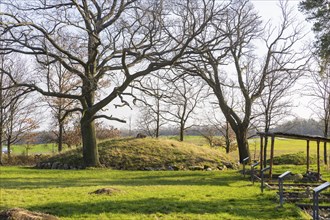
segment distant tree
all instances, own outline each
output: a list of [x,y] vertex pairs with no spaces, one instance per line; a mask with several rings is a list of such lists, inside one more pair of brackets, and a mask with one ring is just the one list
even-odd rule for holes
[[[310,104],[310,107],[314,113],[320,121],[322,125],[322,132],[324,137],[329,137],[330,115],[330,64],[327,60],[323,59],[318,59],[315,57],[316,61],[319,65],[317,70],[311,72],[312,83],[305,86],[310,89],[307,95],[313,98]],[[326,165],[328,162],[327,157],[327,144],[328,143],[324,142],[324,161]]]
[[165,103],[166,107],[164,111],[166,115],[166,120],[175,124],[179,126],[179,140],[182,141],[184,140],[184,134],[186,130],[194,126],[192,122],[189,123],[192,119],[193,114],[195,114],[197,109],[202,102],[209,94],[205,91],[206,86],[205,83],[198,78],[184,74],[178,76],[174,75],[173,78],[167,78],[166,82],[166,86],[167,93],[163,100],[166,104]]
[[26,138],[26,135],[31,133],[39,127],[40,117],[38,120],[38,112],[36,111],[37,107],[34,102],[28,100],[27,94],[11,101],[10,105],[5,110],[6,117],[4,129],[5,139],[7,145],[8,151],[8,156],[10,159],[11,151],[11,145],[21,141]]
[[8,157],[11,158],[11,145],[18,142],[29,133],[38,127],[39,121],[37,117],[37,105],[29,99],[27,95],[31,90],[17,87],[12,87],[12,83],[8,75],[9,73],[16,78],[23,80],[27,77],[25,74],[27,67],[23,64],[25,63],[21,57],[6,55],[0,55],[0,119],[0,163],[1,165],[2,153],[2,147],[3,143],[6,143],[8,150]]
[[[282,72],[278,72],[274,71],[268,75],[265,80],[265,87],[263,92],[259,99],[257,99],[254,108],[255,109],[253,114],[257,115],[251,120],[255,127],[259,131],[268,132],[280,123],[285,117],[290,115],[290,110],[293,104],[290,98],[290,92],[293,92],[293,88],[297,80],[300,79],[304,72],[305,71],[293,71],[289,74],[283,74]],[[268,138],[266,138],[264,142],[264,166],[266,166],[267,160],[266,161],[267,155]],[[275,67],[272,67],[272,69],[277,70],[276,64],[278,63],[274,63]]]
[[329,58],[330,54],[330,32],[329,28],[330,18],[330,4],[328,0],[304,0],[300,2],[299,9],[307,15],[307,20],[313,22],[313,30],[316,35],[316,41],[315,45],[317,49],[318,55],[323,58]]
[[284,132],[291,133],[299,134],[304,135],[317,135],[321,136],[322,134],[322,130],[319,128],[321,127],[319,122],[312,118],[308,119],[299,118],[295,118],[295,119],[287,121],[281,124],[276,126],[274,129],[274,131]]
[[[70,118],[70,113],[73,109],[77,108],[78,104],[76,100],[72,99],[67,99],[58,97],[54,97],[44,96],[45,100],[50,108],[51,115],[53,120],[53,124],[57,129],[53,130],[57,138],[55,140],[58,146],[58,152],[61,152],[63,148],[63,141],[65,129],[65,126]],[[71,78],[71,74],[62,66],[58,64],[55,64],[51,66],[43,66],[39,63],[41,73],[49,75],[49,82],[48,86],[50,92],[57,93],[62,93],[64,94],[74,89],[76,89],[79,83],[73,78]]]
[[81,146],[82,140],[80,128],[79,123],[79,121],[75,120],[70,124],[72,125],[68,126],[66,132],[64,133],[63,142],[65,144],[69,147],[67,148],[72,148],[73,146],[77,147]]
[[164,101],[163,101],[166,96],[166,85],[164,81],[165,75],[163,74],[167,74],[159,71],[144,78],[140,80],[135,82],[131,87],[138,90],[142,93],[139,98],[135,97],[139,111],[139,115],[137,119],[137,123],[140,130],[149,135],[158,138],[160,134],[160,128],[167,123],[164,119]]
[[97,139],[100,140],[104,140],[112,138],[119,137],[120,135],[120,131],[116,128],[112,126],[106,124],[102,122],[99,122],[95,124],[96,126]]

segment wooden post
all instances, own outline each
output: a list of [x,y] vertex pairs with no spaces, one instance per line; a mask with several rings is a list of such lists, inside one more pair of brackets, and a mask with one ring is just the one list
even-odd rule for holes
[[310,143],[309,145],[310,141],[308,139],[307,142],[307,159],[306,157],[307,161],[307,169],[306,173],[310,172],[309,171],[310,163]]
[[263,155],[264,153],[263,158],[263,167],[267,167],[267,147],[269,150],[268,136],[266,135],[264,140],[263,151]]
[[260,167],[260,173],[263,168],[263,136],[260,136],[260,165],[259,163]]
[[317,169],[318,177],[317,177],[319,181],[320,177],[320,142],[321,141],[317,140]]
[[274,146],[275,138],[273,134],[271,137],[271,145],[270,160],[270,167],[269,176],[269,180],[273,179],[272,178],[272,170],[273,164],[274,150]]

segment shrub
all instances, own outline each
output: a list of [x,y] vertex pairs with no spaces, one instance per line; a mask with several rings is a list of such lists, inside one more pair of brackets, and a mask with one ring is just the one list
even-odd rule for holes
[[[307,163],[306,157],[306,153],[302,152],[297,152],[299,153],[283,154],[285,155],[275,156],[272,162],[276,165],[290,164],[297,165],[303,165]],[[311,156],[310,159],[310,163],[315,163],[316,161],[314,156]]]

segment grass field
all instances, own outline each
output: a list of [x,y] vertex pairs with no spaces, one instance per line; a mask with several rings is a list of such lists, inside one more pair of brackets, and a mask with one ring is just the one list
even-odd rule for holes
[[12,153],[13,154],[17,155],[36,154],[49,154],[56,153],[57,151],[57,145],[53,143],[46,143],[48,144],[44,144],[30,145],[28,146],[23,144],[21,145],[14,145],[11,147]]
[[[62,170],[40,170],[18,167],[1,167],[0,186],[0,209],[16,207],[53,214],[65,220],[76,219],[212,219],[308,219],[307,215],[291,204],[285,204],[284,208],[276,209],[277,202],[275,191],[267,191],[263,194],[260,193],[259,184],[253,185],[245,179],[236,171],[227,171],[223,172],[217,171],[206,172],[200,171],[154,171],[148,172],[144,171],[117,171],[101,169],[72,171]],[[89,193],[104,187],[111,187],[120,190],[112,196],[106,195],[95,195]]]
[[[306,152],[306,141],[296,140],[292,139],[276,138],[275,141],[275,154],[280,155],[289,153]],[[48,144],[40,144],[31,146],[28,150],[28,154],[40,154],[38,153],[48,154],[57,153],[57,145],[54,143],[50,143]],[[208,145],[208,142],[201,136],[185,136],[184,142],[192,143],[199,146]],[[249,139],[249,145],[252,157],[253,155],[259,156],[259,150],[260,142],[259,138]],[[13,145],[12,148],[13,154],[22,154],[26,152],[26,145]],[[311,142],[310,144],[311,154],[316,154],[316,142]],[[168,139],[172,139],[176,140],[180,139],[176,136],[170,136],[161,138]],[[320,152],[323,156],[323,142],[320,145]],[[219,150],[225,152],[225,149],[219,147]],[[238,152],[236,151],[231,154],[236,156]],[[66,149],[64,146],[64,150]]]

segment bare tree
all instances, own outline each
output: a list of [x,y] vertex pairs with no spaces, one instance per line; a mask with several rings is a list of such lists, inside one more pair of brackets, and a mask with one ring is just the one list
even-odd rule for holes
[[[229,153],[234,150],[237,149],[237,146],[234,133],[225,117],[223,116],[220,117],[219,112],[219,110],[215,105],[211,110],[207,112],[205,122],[206,120],[207,125],[206,126],[206,133],[204,132],[203,136],[213,142],[216,140],[213,136],[217,134],[218,135],[222,136],[224,139],[224,145],[221,141],[221,145],[223,145],[226,151],[226,153]],[[233,104],[232,107],[234,106]],[[209,136],[208,138],[206,137]]]
[[184,74],[177,76],[177,74],[173,76],[175,78],[168,78],[166,85],[167,94],[163,100],[166,104],[165,116],[167,121],[177,124],[179,128],[179,140],[182,141],[184,140],[184,132],[188,129],[195,125],[188,121],[192,119],[192,115],[197,112],[196,111],[198,107],[202,102],[209,94],[205,90],[205,83],[198,78],[194,77]]
[[[67,99],[59,97],[53,97],[45,96],[45,100],[50,108],[53,121],[56,128],[54,132],[57,138],[58,152],[61,152],[63,148],[63,141],[65,129],[65,126],[71,118],[69,112],[78,106],[77,100],[73,99]],[[70,78],[71,74],[61,65],[58,63],[51,66],[40,66],[40,70],[42,75],[44,74],[48,75],[49,80],[48,88],[50,92],[57,93],[67,93],[71,90],[77,87],[78,82],[75,80]]]
[[154,137],[158,138],[160,134],[160,127],[166,124],[166,122],[164,119],[164,104],[163,100],[166,96],[166,93],[164,80],[167,73],[159,71],[153,74],[151,74],[136,82],[131,87],[138,90],[141,92],[140,98],[135,98],[138,102],[138,107],[140,111],[140,114],[136,122],[139,124],[139,129],[141,129],[150,136],[154,136]]
[[[289,94],[293,92],[293,88],[298,79],[301,78],[304,73],[303,71],[298,72],[293,70],[290,74],[284,74],[281,72],[272,72],[266,77],[265,82],[265,88],[262,94],[254,106],[254,114],[257,114],[252,118],[252,123],[258,131],[269,132],[273,128],[279,124],[282,120],[286,116],[290,115],[290,110],[293,104]],[[266,138],[264,144],[264,166],[266,166],[267,160],[266,161],[267,155],[268,138]],[[274,63],[272,69],[277,69],[277,63]]]
[[[307,95],[314,98],[313,99],[310,104],[310,107],[316,115],[317,117],[322,123],[323,136],[327,138],[329,134],[330,118],[330,64],[328,60],[321,59],[321,61],[315,57],[316,61],[318,70],[311,71],[310,77],[311,75],[312,83],[308,86],[310,93],[305,95]],[[327,165],[327,145],[328,144],[324,143],[324,161]]]
[[38,120],[37,115],[38,117],[38,112],[36,111],[37,107],[33,101],[29,100],[27,95],[25,95],[11,101],[10,105],[6,108],[5,112],[6,116],[4,133],[5,135],[5,140],[7,144],[8,154],[9,160],[11,153],[11,145],[16,143],[24,139],[28,133],[32,133],[36,129],[39,127],[40,119]]
[[19,141],[29,132],[38,127],[38,121],[35,113],[37,106],[31,103],[31,99],[29,99],[27,95],[31,90],[18,87],[14,87],[10,88],[11,82],[10,78],[5,74],[5,71],[10,73],[13,76],[22,80],[26,79],[25,73],[27,68],[23,59],[17,56],[4,55],[0,55],[1,64],[0,73],[0,143],[0,163],[1,165],[2,153],[2,149],[3,143],[7,143],[8,156],[10,160],[11,153],[11,144],[15,143]]
[[[278,74],[289,74],[300,70],[305,62],[301,62],[304,58],[303,54],[297,51],[294,47],[302,37],[302,27],[298,25],[294,22],[294,17],[287,4],[287,1],[280,1],[280,8],[282,12],[282,19],[280,24],[276,27],[272,26],[269,22],[263,26],[258,14],[254,11],[253,6],[248,0],[238,0],[233,2],[225,15],[215,21],[204,38],[198,38],[198,41],[206,43],[204,47],[200,47],[197,52],[198,56],[189,56],[189,65],[182,65],[184,69],[204,79],[212,89],[218,101],[219,106],[236,135],[239,152],[240,161],[250,156],[247,135],[252,113],[252,107],[256,99],[260,97],[266,85],[267,76],[274,72],[278,72]],[[238,95],[237,99],[241,101],[241,107],[234,109],[227,103],[229,99],[224,92],[224,87],[233,87]],[[234,70],[232,75],[226,74],[230,66]],[[277,62],[276,66],[272,65]]]
[[[66,92],[53,92],[48,89],[49,81],[48,73],[43,77],[40,83],[33,81],[22,82],[14,78],[7,72],[16,86],[25,86],[48,96],[77,100],[81,106],[75,109],[80,112],[81,116],[80,122],[83,146],[83,158],[86,166],[100,166],[96,140],[94,120],[101,118],[123,122],[125,121],[111,115],[99,114],[102,109],[118,97],[123,98],[122,94],[133,80],[174,63],[187,52],[194,38],[201,34],[215,14],[215,0],[185,1],[172,1],[166,2],[161,0],[151,1],[124,0],[103,2],[88,0],[34,1],[11,1],[3,0],[0,4],[2,21],[0,23],[1,42],[3,46],[1,54],[18,53],[34,57],[37,62],[47,66],[53,65],[58,63],[70,73],[72,78],[79,82],[76,88]],[[112,85],[106,89],[106,93],[97,99],[96,95],[102,90],[101,81],[106,79]],[[33,70],[28,74],[33,75]]]

